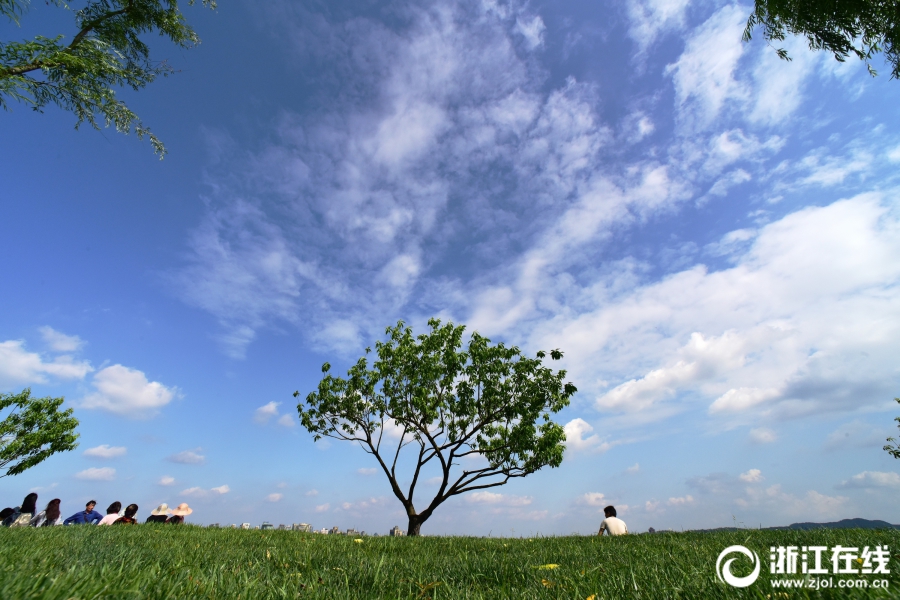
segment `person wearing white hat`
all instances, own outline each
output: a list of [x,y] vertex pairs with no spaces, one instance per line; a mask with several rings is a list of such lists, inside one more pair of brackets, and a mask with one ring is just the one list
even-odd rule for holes
[[187,503],[180,503],[176,509],[170,511],[172,516],[165,522],[168,524],[183,524],[185,516],[190,515],[193,511]]
[[167,519],[167,515],[171,512],[168,507],[167,503],[161,503],[155,510],[151,511],[151,515],[146,519],[145,523],[166,523]]

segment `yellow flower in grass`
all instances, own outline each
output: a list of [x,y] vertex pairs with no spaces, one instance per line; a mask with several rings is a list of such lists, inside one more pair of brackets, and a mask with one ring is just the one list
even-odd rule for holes
[[542,570],[550,570],[558,568],[560,566],[557,564],[544,564],[546,565],[541,565],[534,568],[536,568]]
[[363,543],[363,540],[359,538],[352,540],[356,543]]

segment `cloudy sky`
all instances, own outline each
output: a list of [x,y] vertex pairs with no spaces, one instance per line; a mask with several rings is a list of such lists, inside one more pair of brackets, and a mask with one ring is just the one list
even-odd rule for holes
[[[87,500],[137,502],[144,517],[160,502],[190,502],[193,522],[299,522],[383,532],[406,521],[372,458],[348,444],[314,442],[298,423],[293,392],[314,390],[326,359],[341,373],[398,318],[420,329],[435,315],[527,351],[560,348],[577,395],[558,417],[569,435],[564,464],[499,488],[455,499],[438,510],[422,532],[507,535],[596,532],[605,504],[614,503],[632,530],[772,525],[859,517],[900,522],[900,464],[881,449],[898,413],[900,337],[900,83],[787,41],[793,62],[780,61],[764,40],[740,41],[749,5],[681,0],[614,2],[322,2],[230,0],[215,11],[184,8],[204,43],[186,52],[159,43],[153,52],[179,72],[125,99],[170,149],[160,162],[147,144],[108,130],[74,129],[71,115],[50,107],[41,115],[13,103],[0,118],[0,276],[0,391],[64,396],[80,420],[80,448],[0,484],[4,505],[16,505],[30,489],[74,512]],[[18,31],[8,24],[3,37],[71,32],[56,8],[35,3]]]

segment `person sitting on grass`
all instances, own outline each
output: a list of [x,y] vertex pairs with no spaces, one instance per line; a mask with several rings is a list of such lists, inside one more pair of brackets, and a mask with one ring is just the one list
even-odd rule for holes
[[601,535],[606,531],[608,535],[614,536],[623,535],[628,533],[626,524],[620,519],[615,515],[617,515],[615,507],[611,505],[604,508],[605,519],[601,523],[600,529],[597,535]]
[[166,523],[168,515],[170,512],[167,503],[161,503],[155,510],[151,511],[151,515],[146,519],[145,523]]
[[15,512],[3,521],[3,525],[13,528],[29,526],[32,518],[36,512],[36,503],[38,497],[36,493],[29,493],[24,499],[22,505],[16,508]]
[[4,526],[6,526],[5,521],[9,516],[13,515],[16,511],[14,508],[8,507],[0,510],[0,523],[3,523]]
[[33,517],[30,522],[31,526],[36,527],[61,525],[62,523],[61,515],[59,507],[61,500],[57,498],[50,501],[44,511],[42,511]]
[[193,512],[187,503],[181,503],[177,508],[171,511],[172,516],[165,522],[168,524],[184,524],[184,517],[191,514]]
[[96,500],[91,500],[86,503],[86,509],[77,513],[64,520],[63,525],[79,524],[95,524],[104,518],[100,513],[94,510],[96,504]]
[[134,504],[131,504],[126,508],[123,516],[114,521],[114,524],[129,524],[133,525],[138,523],[135,518],[134,518],[138,510],[138,505]]
[[112,525],[119,517],[119,512],[121,509],[121,502],[115,501],[108,507],[106,516],[105,516],[96,524],[101,525]]

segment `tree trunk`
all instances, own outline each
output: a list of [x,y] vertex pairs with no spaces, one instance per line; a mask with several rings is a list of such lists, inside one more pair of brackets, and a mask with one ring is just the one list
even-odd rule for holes
[[420,515],[410,515],[409,518],[408,525],[407,536],[419,536],[422,524],[428,517],[424,518]]

